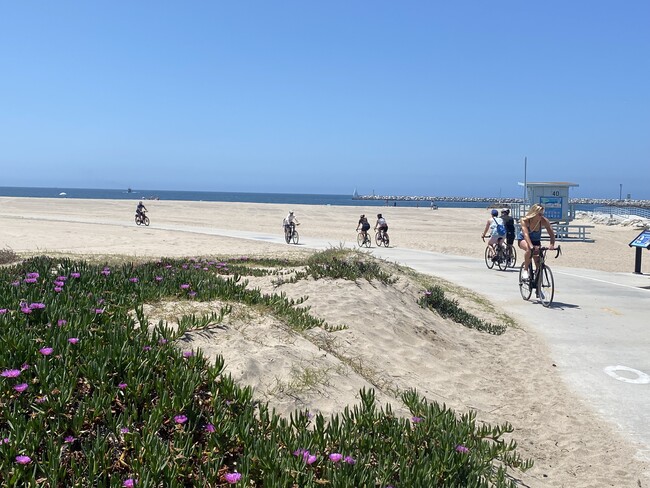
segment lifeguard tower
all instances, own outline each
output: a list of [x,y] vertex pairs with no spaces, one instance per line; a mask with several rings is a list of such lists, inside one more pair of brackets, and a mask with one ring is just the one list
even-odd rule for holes
[[527,212],[531,205],[540,204],[544,206],[546,218],[552,223],[557,240],[578,240],[589,241],[588,229],[594,227],[586,225],[569,225],[575,219],[575,210],[569,202],[569,191],[571,187],[578,187],[578,184],[569,182],[525,182],[526,196],[523,204],[515,210],[514,216],[517,220]]

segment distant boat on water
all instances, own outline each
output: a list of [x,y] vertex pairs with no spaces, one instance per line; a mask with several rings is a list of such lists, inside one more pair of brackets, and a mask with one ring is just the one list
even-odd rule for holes
[[127,189],[127,193],[132,193],[132,189],[130,187]]
[[60,191],[59,196],[67,196],[67,193],[65,192],[61,192]]

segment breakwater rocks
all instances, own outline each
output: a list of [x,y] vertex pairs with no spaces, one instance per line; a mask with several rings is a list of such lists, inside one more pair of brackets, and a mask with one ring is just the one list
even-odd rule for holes
[[[523,198],[491,197],[456,197],[434,196],[407,196],[385,195],[354,195],[353,200],[369,200],[392,201],[437,202],[483,202],[489,204],[523,204]],[[569,198],[569,204],[588,204],[608,206],[650,208],[650,200],[627,200],[605,199],[581,198]]]

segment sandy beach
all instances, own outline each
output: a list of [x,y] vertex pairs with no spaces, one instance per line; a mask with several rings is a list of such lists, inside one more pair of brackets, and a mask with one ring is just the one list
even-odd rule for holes
[[[404,275],[393,285],[310,279],[278,286],[269,278],[252,278],[249,284],[270,292],[284,292],[291,297],[307,296],[312,313],[333,325],[346,324],[346,329],[335,333],[315,332],[297,336],[272,318],[237,309],[225,327],[188,335],[184,347],[200,348],[209,355],[223,354],[229,372],[242,383],[254,386],[257,395],[285,414],[298,407],[330,414],[357,402],[360,388],[376,388],[380,403],[392,402],[398,412],[404,413],[396,399],[396,392],[415,387],[423,395],[460,411],[475,410],[479,420],[492,423],[511,422],[522,456],[535,459],[535,466],[521,477],[522,487],[650,487],[650,463],[636,458],[637,446],[620,437],[612,426],[588,408],[565,385],[550,357],[544,341],[526,324],[518,324],[499,337],[461,327],[415,305],[422,288],[417,281]],[[151,227],[137,227],[133,221],[136,201],[11,198],[1,197],[0,202],[0,250],[9,248],[22,256],[44,254],[102,258],[112,256],[133,259],[172,257],[305,256],[312,252],[306,247],[272,243],[263,239],[266,234],[281,235],[281,222],[290,206],[269,204],[165,201],[145,201],[151,220]],[[358,216],[364,212],[373,224],[376,213],[382,212],[390,225],[391,246],[482,258],[486,244],[479,238],[489,214],[485,209],[440,209],[401,207],[346,207],[291,205],[300,222],[301,242],[322,238],[335,246],[355,242]],[[594,242],[561,242],[563,253],[556,265],[624,273],[634,272],[634,250],[627,244],[642,230],[632,225],[608,225],[585,219],[579,222],[595,226],[590,231]],[[151,304],[147,311],[152,318],[170,319],[182,312],[194,313],[221,306],[217,303]],[[260,240],[216,236],[220,230],[237,230],[260,234]],[[650,258],[644,250],[643,273],[650,273]],[[482,314],[495,318],[496,311],[482,310]],[[305,371],[311,374],[310,382],[303,381]]]

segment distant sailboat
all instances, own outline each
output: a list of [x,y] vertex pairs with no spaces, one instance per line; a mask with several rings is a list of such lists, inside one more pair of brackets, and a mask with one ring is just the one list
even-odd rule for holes
[[127,193],[132,193],[132,189],[130,187],[127,189]]
[[353,198],[358,198],[358,196],[359,196],[356,188],[355,187],[353,194]]

